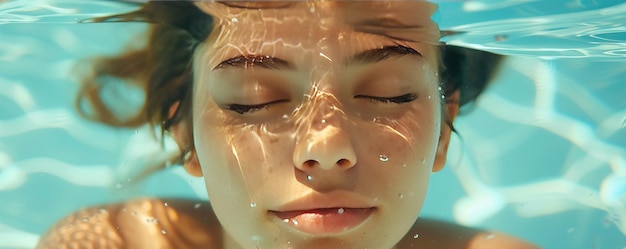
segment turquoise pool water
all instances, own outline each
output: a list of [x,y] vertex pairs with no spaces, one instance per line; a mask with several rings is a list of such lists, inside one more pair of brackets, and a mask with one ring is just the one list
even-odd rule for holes
[[[626,69],[626,5],[623,1],[543,0],[482,1],[442,1],[437,19],[442,30],[454,30],[462,34],[442,38],[448,43],[486,50],[508,55],[505,65],[493,84],[475,105],[475,109],[454,122],[463,139],[453,138],[447,166],[444,171],[433,175],[423,215],[468,225],[499,230],[527,239],[545,248],[626,248]],[[111,24],[76,24],[79,19],[130,10],[132,6],[113,1],[57,0],[12,0],[0,3],[0,248],[32,248],[42,232],[64,215],[85,206],[146,195],[206,198],[203,180],[188,176],[178,167],[173,167],[135,184],[137,171],[133,167],[159,151],[159,145],[151,138],[152,132],[149,127],[133,130],[114,129],[82,120],[74,112],[73,103],[77,85],[73,72],[78,59],[94,55],[117,53],[132,35],[142,31],[145,26],[137,23]]]

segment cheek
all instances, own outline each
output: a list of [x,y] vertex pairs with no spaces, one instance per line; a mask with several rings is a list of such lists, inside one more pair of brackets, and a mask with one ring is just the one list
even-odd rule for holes
[[394,202],[399,199],[415,197],[417,199],[423,198],[437,149],[440,123],[439,119],[440,115],[439,105],[435,101],[425,100],[414,103],[414,108],[399,117],[393,119],[379,118],[374,121],[365,121],[356,125],[352,135],[358,158],[358,165],[366,172],[361,176],[366,179],[364,184],[369,191]]

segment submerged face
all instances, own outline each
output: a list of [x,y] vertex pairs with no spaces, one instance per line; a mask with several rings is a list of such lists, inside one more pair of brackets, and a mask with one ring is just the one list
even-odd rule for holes
[[303,2],[231,3],[198,2],[199,7],[216,18],[215,33],[199,48],[196,56],[193,104],[193,132],[196,151],[213,208],[230,238],[244,248],[391,248],[406,232],[416,219],[420,211],[437,150],[441,126],[441,96],[438,89],[436,45],[439,31],[429,18],[434,10],[433,4],[420,1],[376,2]]

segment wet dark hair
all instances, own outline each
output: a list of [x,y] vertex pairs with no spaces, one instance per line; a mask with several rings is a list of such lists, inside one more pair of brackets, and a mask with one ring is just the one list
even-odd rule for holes
[[[103,57],[92,60],[92,72],[83,78],[83,83],[77,99],[78,112],[84,117],[107,124],[120,127],[135,127],[147,124],[160,125],[164,132],[182,120],[191,120],[192,61],[195,48],[211,34],[213,18],[199,9],[190,1],[157,1],[144,4],[137,11],[87,20],[91,22],[146,22],[150,24],[149,32],[145,46],[111,57]],[[472,103],[486,87],[495,73],[501,60],[501,56],[487,52],[452,46],[441,46],[441,54],[440,77],[444,95],[448,96],[458,90],[460,91],[460,99],[446,101],[458,101],[460,107]],[[142,109],[133,116],[121,119],[104,101],[101,93],[111,78],[120,79],[143,90],[146,98]],[[180,102],[173,116],[169,117],[170,108],[175,102]],[[448,120],[448,125],[453,126]]]

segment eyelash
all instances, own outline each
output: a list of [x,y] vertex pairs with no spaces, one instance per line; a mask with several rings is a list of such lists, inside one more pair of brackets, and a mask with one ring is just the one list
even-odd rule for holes
[[[390,97],[377,97],[373,96],[359,95],[355,96],[355,98],[364,98],[368,99],[372,101],[379,102],[387,104],[391,103],[400,104],[407,103],[417,99],[416,94],[405,94],[400,96]],[[265,108],[272,104],[288,101],[289,100],[279,100],[261,104],[251,105],[233,104],[227,105],[227,109],[235,112],[239,114],[242,114],[255,112]]]
[[242,114],[255,112],[265,108],[272,104],[289,101],[287,100],[277,100],[275,101],[253,105],[232,104],[226,105],[226,109],[233,111],[239,114]]
[[369,100],[377,102],[381,102],[387,104],[391,103],[400,104],[411,102],[418,98],[416,94],[405,94],[403,95],[392,97],[377,97],[373,96],[359,95],[355,96],[355,98],[365,98]]

